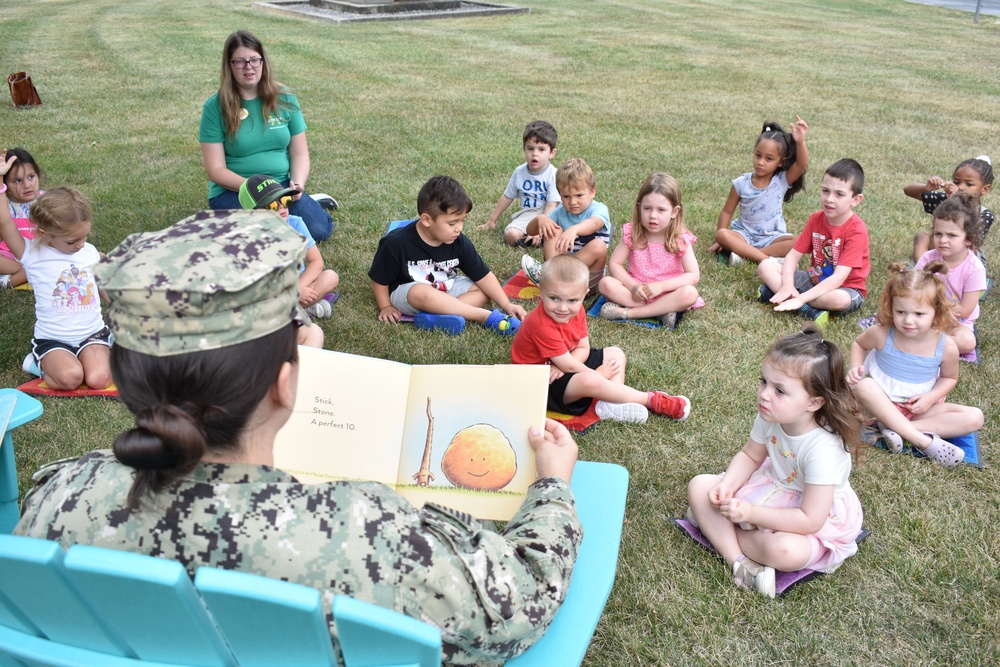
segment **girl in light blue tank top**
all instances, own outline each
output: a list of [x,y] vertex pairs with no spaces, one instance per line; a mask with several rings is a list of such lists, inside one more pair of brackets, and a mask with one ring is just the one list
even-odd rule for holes
[[955,467],[964,457],[963,451],[945,439],[977,431],[984,423],[981,409],[944,402],[946,395],[956,386],[958,377],[958,346],[945,333],[956,325],[943,280],[933,275],[947,273],[947,266],[941,261],[928,263],[924,270],[906,270],[902,264],[894,264],[889,268],[891,276],[880,298],[877,324],[864,331],[852,344],[848,380],[854,387],[857,398],[876,419],[884,440],[891,451],[900,452],[906,440],[933,461],[949,467]]

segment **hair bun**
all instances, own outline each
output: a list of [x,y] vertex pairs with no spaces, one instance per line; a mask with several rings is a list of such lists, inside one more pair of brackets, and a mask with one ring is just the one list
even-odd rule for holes
[[161,470],[175,466],[176,457],[161,437],[142,427],[138,427],[122,433],[115,440],[113,450],[116,457],[122,464],[141,470]]

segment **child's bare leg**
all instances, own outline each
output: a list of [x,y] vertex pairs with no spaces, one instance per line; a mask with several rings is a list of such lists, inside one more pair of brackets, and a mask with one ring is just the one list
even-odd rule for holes
[[334,290],[339,284],[339,276],[335,271],[327,269],[321,272],[319,276],[312,282],[310,286],[317,291],[320,295],[325,296]]
[[[610,380],[619,384],[624,384],[627,359],[624,351],[620,348],[612,346],[603,348],[603,359],[602,368],[610,372],[610,376],[604,374]],[[641,401],[645,405],[645,400]]]
[[709,492],[721,482],[721,476],[709,474],[703,474],[697,476],[690,481],[688,487],[688,494],[689,504],[700,531],[704,534],[727,563],[732,566],[740,556],[744,554],[737,535],[738,527],[719,513],[718,509],[709,501]]
[[83,370],[83,382],[92,389],[104,389],[110,386],[113,381],[110,368],[110,347],[97,344],[90,344],[79,352],[79,360]]
[[608,250],[608,246],[600,239],[595,238],[583,246],[579,251],[575,253],[578,258],[586,264],[591,275],[598,274],[602,274],[606,265]]
[[768,257],[768,255],[746,242],[742,235],[729,229],[721,229],[716,231],[715,238],[716,242],[726,250],[734,253],[746,259],[759,263]]
[[754,561],[781,571],[792,572],[802,569],[809,561],[812,555],[812,544],[806,535],[784,532],[765,532],[758,530],[745,531],[740,529],[737,534],[740,546],[745,554]]
[[599,291],[609,301],[630,308],[641,305],[645,303],[634,298],[630,289],[626,288],[620,280],[612,276],[604,276],[598,285]]
[[977,408],[947,403],[937,403],[920,415],[915,415],[910,422],[911,426],[923,433],[927,432],[936,434],[944,438],[948,438],[965,435],[978,430],[982,427],[984,420],[983,412]]
[[976,338],[972,329],[962,325],[954,327],[950,334],[955,341],[960,354],[966,354],[973,351],[976,347]]
[[526,237],[526,234],[520,230],[515,228],[507,228],[504,233],[504,239],[507,244],[512,246],[516,245],[519,240]]
[[0,256],[0,275],[10,275],[10,287],[16,287],[27,282],[26,274],[23,268],[19,262],[10,258]]
[[780,290],[782,281],[782,265],[774,258],[769,258],[760,262],[758,266],[758,275],[763,283],[773,292],[777,292]]
[[543,259],[547,260],[561,253],[556,250],[556,244],[557,242],[555,238],[545,238],[542,243],[543,253]]
[[931,444],[932,440],[913,423],[900,413],[896,406],[889,398],[878,384],[871,377],[866,377],[859,382],[855,389],[855,394],[858,399],[871,413],[874,417],[886,427],[898,433],[900,437],[921,449],[925,448]]
[[325,335],[322,329],[317,324],[313,323],[299,328],[297,337],[297,341],[299,345],[307,346],[322,349],[325,339]]
[[796,238],[790,234],[786,236],[780,237],[769,245],[759,250],[769,257],[785,257],[793,248]]
[[459,297],[454,296],[438,290],[427,284],[414,284],[407,293],[407,300],[412,307],[420,311],[437,314],[447,314],[460,316],[469,321],[485,322],[491,313],[483,308],[487,302],[487,296],[475,285]]
[[40,360],[39,365],[46,383],[49,387],[59,390],[72,390],[77,388],[84,382],[84,369],[79,359],[67,350],[61,349],[55,349],[48,353]]
[[817,309],[837,311],[844,310],[850,307],[851,301],[849,293],[843,289],[837,288],[810,301],[809,305]]
[[924,232],[919,232],[914,236],[913,249],[913,260],[915,264],[918,260],[919,262],[920,257],[930,249],[930,235]]
[[581,372],[575,374],[567,384],[564,396],[567,403],[586,398],[593,398],[611,403],[636,403],[646,406],[648,399],[648,394],[630,387],[624,384],[606,378],[598,372]]
[[697,301],[699,294],[696,288],[691,285],[685,285],[671,292],[665,293],[651,303],[629,308],[626,314],[627,318],[637,318],[656,317],[670,313],[686,311]]

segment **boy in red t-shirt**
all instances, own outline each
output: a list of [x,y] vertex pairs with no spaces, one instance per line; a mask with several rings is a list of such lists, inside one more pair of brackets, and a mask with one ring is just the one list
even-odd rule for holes
[[587,325],[583,302],[588,290],[589,272],[587,265],[574,255],[562,254],[544,262],[539,283],[541,307],[536,308],[525,318],[515,336],[511,352],[512,364],[550,364],[548,409],[565,414],[580,415],[587,411],[593,399],[597,399],[596,410],[599,418],[641,423],[647,421],[649,409],[677,420],[684,420],[690,412],[690,400],[683,396],[674,396],[661,392],[643,392],[624,385],[626,360],[624,352],[618,347],[592,349],[589,344]]
[[[764,284],[758,290],[760,302],[775,304],[775,311],[796,310],[822,327],[828,322],[829,314],[842,315],[857,309],[863,304],[866,294],[866,278],[870,271],[870,250],[867,226],[853,210],[863,199],[864,172],[859,163],[851,159],[842,159],[832,164],[824,174],[821,189],[821,210],[812,215],[789,253],[783,258],[770,258],[760,263],[758,273]],[[810,253],[810,267],[808,271],[797,270],[798,262],[806,253]]]

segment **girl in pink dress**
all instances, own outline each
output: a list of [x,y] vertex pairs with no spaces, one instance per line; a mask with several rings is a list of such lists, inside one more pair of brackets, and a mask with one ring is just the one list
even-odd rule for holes
[[655,173],[644,182],[637,196],[632,223],[624,224],[622,240],[613,250],[609,263],[610,276],[604,277],[599,284],[599,291],[607,300],[600,312],[601,317],[614,320],[656,317],[666,327],[675,328],[681,312],[705,305],[695,286],[700,281],[700,271],[693,247],[696,238],[684,225],[680,190],[676,180],[667,174]]

